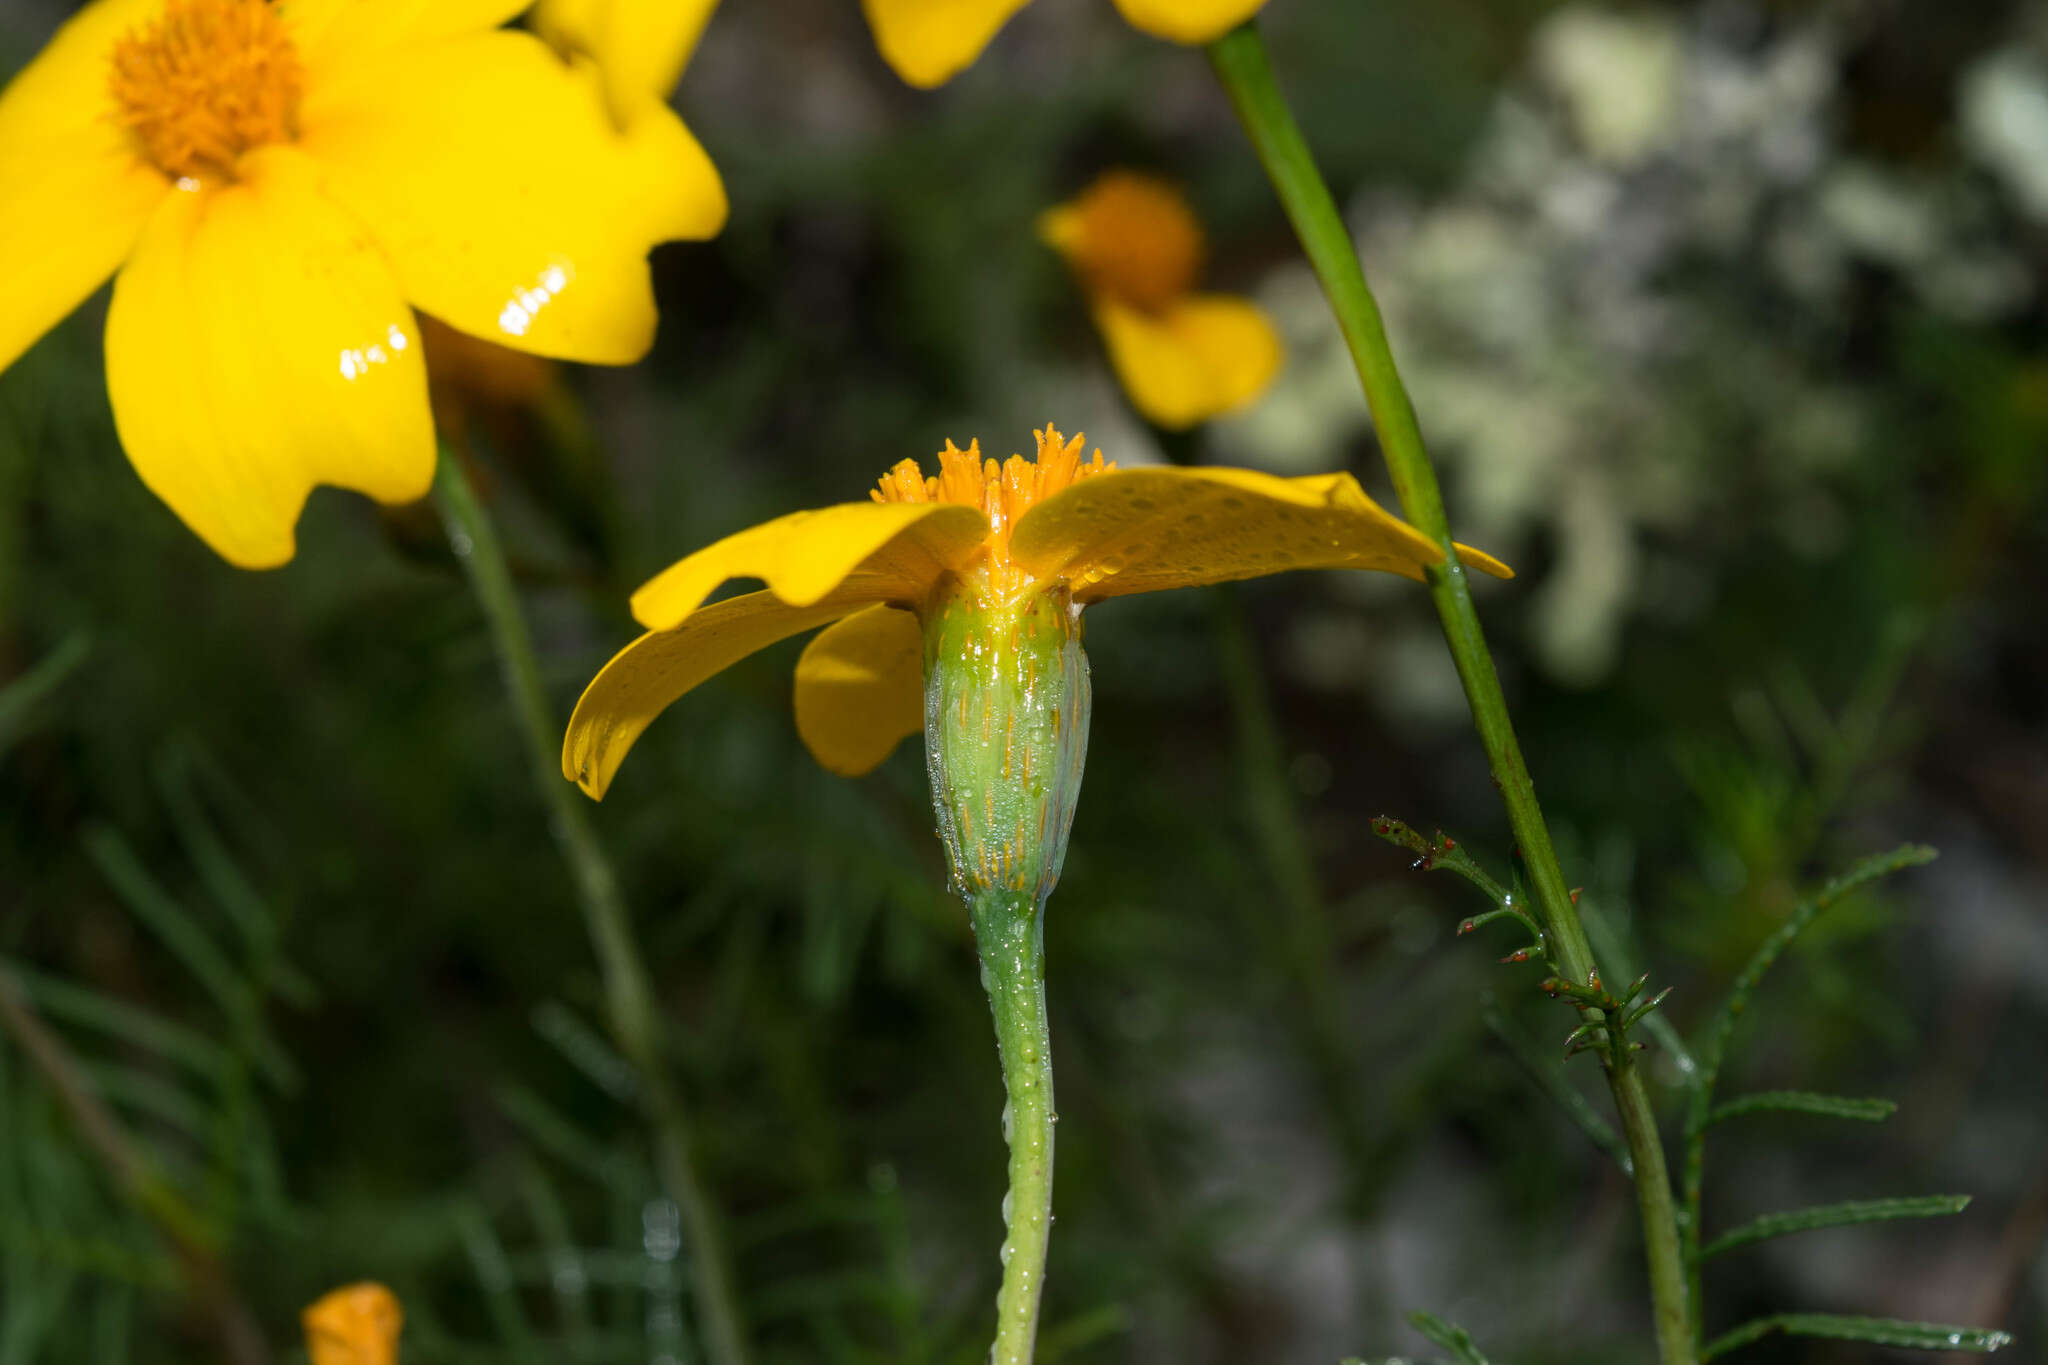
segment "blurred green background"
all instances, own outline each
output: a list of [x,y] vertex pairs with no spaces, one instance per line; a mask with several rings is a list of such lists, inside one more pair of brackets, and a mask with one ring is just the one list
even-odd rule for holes
[[[1974,1193],[1958,1218],[1793,1237],[1710,1263],[1708,1329],[1802,1308],[2006,1326],[2019,1359],[2048,1359],[2048,688],[2042,464],[2048,421],[2048,4],[1733,3],[1555,7],[1532,0],[1273,0],[1266,21],[1280,75],[1356,228],[1463,537],[1522,570],[1481,597],[1533,770],[1586,905],[1692,1028],[1803,890],[1859,855],[1915,838],[1944,856],[1824,919],[1746,1014],[1727,1087],[1891,1096],[1902,1108],[1881,1127],[1768,1116],[1715,1130],[1708,1228],[1797,1204],[1890,1194]],[[407,1363],[701,1360],[673,1210],[656,1196],[621,1068],[600,1040],[596,968],[519,750],[482,621],[430,512],[317,493],[289,568],[257,575],[223,566],[139,484],[115,443],[101,366],[102,297],[0,376],[0,889],[0,956],[139,1140],[218,1229],[233,1285],[289,1360],[300,1306],[344,1279],[383,1278],[407,1303]],[[1500,1363],[1643,1361],[1650,1341],[1628,1183],[1544,1088],[1559,1076],[1607,1112],[1594,1061],[1553,1066],[1571,1019],[1491,935],[1453,937],[1476,903],[1368,834],[1378,813],[1445,830],[1505,876],[1510,842],[1425,597],[1404,583],[1307,575],[1094,608],[1095,735],[1068,868],[1047,922],[1061,1136],[1045,1362],[1320,1362],[1430,1353],[1402,1316],[1421,1307],[1461,1321]],[[731,0],[715,17],[677,98],[728,181],[734,218],[718,240],[659,250],[660,344],[633,370],[569,372],[539,409],[471,405],[460,427],[512,550],[562,709],[631,630],[622,602],[639,580],[706,541],[787,510],[859,497],[887,465],[973,436],[1005,454],[1049,418],[1127,465],[1172,456],[1122,407],[1077,294],[1032,219],[1112,165],[1180,180],[1212,230],[1211,282],[1265,302],[1290,340],[1288,368],[1262,404],[1195,437],[1194,457],[1298,473],[1348,467],[1391,504],[1356,380],[1270,192],[1201,56],[1135,36],[1101,0],[1040,0],[944,92],[906,90],[877,59],[854,0]],[[595,817],[626,878],[764,1361],[969,1362],[985,1354],[1001,1234],[1000,1082],[964,912],[947,897],[916,744],[854,784],[816,770],[789,719],[791,643],[720,676],[660,721]],[[0,1046],[0,1363],[219,1360],[164,1241],[124,1203],[17,1047]],[[71,7],[4,0],[0,72],[25,64]],[[1754,1361],[1874,1361],[1882,1350],[1774,1340]],[[1656,1097],[1675,1117],[1683,1076],[1653,1047]]]

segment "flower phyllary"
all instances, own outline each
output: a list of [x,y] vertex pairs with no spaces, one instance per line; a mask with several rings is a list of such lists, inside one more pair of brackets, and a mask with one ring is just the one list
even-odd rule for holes
[[399,1340],[404,1316],[396,1296],[381,1283],[363,1282],[334,1289],[306,1308],[301,1315],[310,1365],[397,1365]]
[[[921,87],[940,86],[974,62],[1001,28],[1031,0],[861,0],[881,54],[906,82]],[[1190,46],[1209,43],[1261,10],[1266,0],[1113,0],[1118,10],[1131,25],[1156,37]]]
[[1280,366],[1284,351],[1276,328],[1261,308],[1246,297],[1195,291],[1205,251],[1204,232],[1183,195],[1166,181],[1117,169],[1103,174],[1077,197],[1040,215],[1039,235],[1064,258],[1080,282],[1118,378],[1135,408],[1150,421],[1177,431],[1245,407],[1266,390]]
[[[1287,479],[1247,470],[1191,467],[1119,469],[1049,426],[1037,433],[1036,456],[999,462],[947,443],[934,476],[907,459],[890,470],[868,501],[794,513],[727,538],[675,564],[635,593],[631,609],[648,632],[611,659],[582,695],[564,740],[563,773],[601,798],[628,751],[655,716],[706,678],[771,643],[825,624],[797,664],[795,707],[801,736],[824,767],[852,776],[879,765],[902,738],[922,728],[934,805],[954,883],[971,913],[1009,1098],[1003,1121],[1011,1156],[994,1365],[1023,1365],[1031,1359],[1049,1235],[1054,1113],[1043,970],[1043,910],[1060,873],[1079,792],[1092,706],[1081,628],[1082,608],[1109,597],[1308,568],[1378,569],[1421,580],[1446,550],[1376,505],[1347,473]],[[766,589],[704,604],[731,578],[762,578]],[[1459,547],[1461,561],[1505,576],[1507,569],[1486,555]]]
[[436,459],[415,307],[465,332],[544,356],[607,364],[634,362],[651,344],[656,318],[645,255],[661,240],[709,237],[723,225],[727,203],[715,168],[678,119],[664,111],[621,130],[608,114],[594,69],[565,62],[532,35],[499,29],[526,0],[95,0],[0,95],[0,257],[26,263],[0,321],[0,367],[5,367],[112,274],[117,276],[106,331],[108,386],[120,439],[142,479],[224,558],[259,568],[290,560],[299,510],[316,484],[349,486],[389,503],[425,494]]

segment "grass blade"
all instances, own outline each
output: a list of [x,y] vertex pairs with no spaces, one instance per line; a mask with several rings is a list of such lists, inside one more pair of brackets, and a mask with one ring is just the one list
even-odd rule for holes
[[1891,1100],[1880,1098],[1856,1098],[1801,1091],[1771,1091],[1752,1093],[1714,1108],[1707,1116],[1704,1126],[1711,1127],[1729,1119],[1758,1112],[1788,1112],[1864,1122],[1881,1122],[1895,1112],[1898,1106]]
[[1492,1365],[1476,1346],[1467,1332],[1462,1328],[1422,1311],[1414,1311],[1407,1316],[1407,1322],[1433,1344],[1451,1352],[1458,1365]]
[[1919,1218],[1946,1216],[1961,1212],[1971,1201],[1965,1194],[1852,1201],[1768,1214],[1734,1229],[1705,1246],[1700,1253],[1703,1260],[1753,1243],[1789,1234],[1832,1227]]
[[86,631],[80,630],[68,636],[33,667],[0,687],[0,754],[4,752],[25,728],[25,720],[34,707],[57,690],[83,664],[90,653],[90,642]]
[[1704,1362],[1775,1333],[1868,1343],[1898,1348],[1990,1353],[2012,1343],[2011,1335],[2001,1331],[1923,1322],[1826,1314],[1780,1314],[1746,1323],[1708,1344],[1700,1356]]

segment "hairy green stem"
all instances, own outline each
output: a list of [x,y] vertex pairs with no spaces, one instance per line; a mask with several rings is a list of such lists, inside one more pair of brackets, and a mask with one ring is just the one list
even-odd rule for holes
[[729,1262],[716,1214],[697,1174],[688,1122],[666,1068],[660,1015],[615,874],[589,822],[580,798],[560,774],[561,730],[545,690],[533,641],[494,524],[463,471],[461,455],[443,448],[433,491],[449,540],[487,619],[553,837],[570,869],[587,928],[600,963],[608,1020],[615,1041],[635,1073],[641,1102],[653,1132],[657,1172],[664,1190],[677,1206],[690,1249],[695,1302],[712,1365],[746,1365],[749,1356]]
[[1028,1365],[1033,1358],[1050,1236],[1055,1114],[1044,975],[1043,906],[1032,891],[997,888],[974,893],[970,908],[997,1037],[1007,1096],[1003,1127],[1009,1150],[1009,1187],[1003,1206],[1006,1234],[1001,1253],[1003,1272],[997,1304],[998,1324],[990,1365]]
[[[1429,588],[1560,967],[1573,981],[1589,982],[1596,963],[1566,885],[1528,773],[1451,535],[1437,480],[1350,233],[1274,78],[1264,41],[1255,22],[1244,25],[1210,45],[1211,59],[1330,300],[1360,377],[1398,498],[1409,521],[1444,548],[1445,565],[1429,571]],[[1667,1365],[1695,1365],[1697,1355],[1678,1244],[1677,1222],[1665,1157],[1639,1070],[1622,1057],[1607,1073],[1635,1167],[1661,1360]]]

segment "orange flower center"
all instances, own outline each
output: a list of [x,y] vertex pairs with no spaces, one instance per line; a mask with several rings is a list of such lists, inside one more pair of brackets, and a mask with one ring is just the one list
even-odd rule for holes
[[239,156],[252,148],[293,138],[303,84],[303,69],[277,7],[266,0],[168,0],[159,18],[121,38],[112,52],[111,88],[122,124],[133,132],[147,158],[168,175],[178,178],[231,175]]
[[1105,293],[1137,308],[1157,312],[1191,291],[1199,272],[1204,249],[1202,231],[1184,197],[1171,185],[1148,176],[1118,171],[1105,173],[1077,198],[1045,214],[1040,227],[1045,240],[1062,254],[1091,290]]
[[1034,433],[1039,447],[1033,460],[1014,454],[1002,462],[982,457],[977,440],[962,452],[950,440],[938,455],[940,473],[925,477],[917,460],[906,459],[890,469],[870,496],[877,502],[923,503],[934,502],[961,504],[981,509],[990,528],[983,552],[991,588],[1008,598],[1029,584],[1029,577],[1008,558],[1011,529],[1030,507],[1081,480],[1116,468],[1097,450],[1087,463],[1080,458],[1085,439],[1080,433],[1069,440],[1050,424]]

